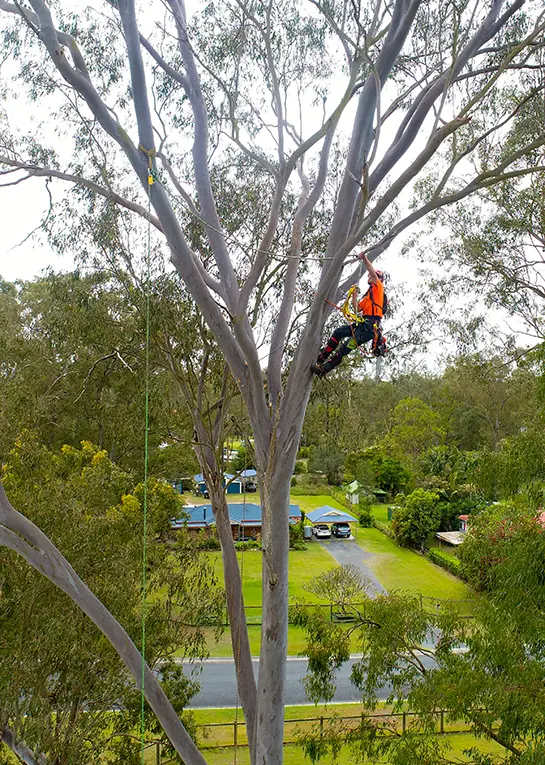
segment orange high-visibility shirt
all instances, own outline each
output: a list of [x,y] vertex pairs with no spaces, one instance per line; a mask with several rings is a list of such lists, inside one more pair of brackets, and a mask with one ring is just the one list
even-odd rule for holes
[[358,310],[365,316],[375,316],[379,318],[383,317],[384,293],[384,288],[382,283],[379,279],[376,284],[371,284],[368,290],[358,304]]

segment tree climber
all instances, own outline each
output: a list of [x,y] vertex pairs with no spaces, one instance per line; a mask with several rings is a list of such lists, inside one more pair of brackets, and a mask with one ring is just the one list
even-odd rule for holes
[[316,362],[311,367],[312,372],[321,378],[341,363],[343,357],[347,355],[355,348],[373,339],[372,352],[375,356],[385,355],[385,343],[380,330],[380,321],[386,309],[387,304],[383,286],[384,276],[383,272],[375,269],[365,253],[361,251],[357,257],[364,262],[367,268],[369,288],[360,301],[357,300],[358,288],[353,288],[352,297],[353,315],[358,318],[352,323],[344,325],[336,329],[325,346],[320,352]]

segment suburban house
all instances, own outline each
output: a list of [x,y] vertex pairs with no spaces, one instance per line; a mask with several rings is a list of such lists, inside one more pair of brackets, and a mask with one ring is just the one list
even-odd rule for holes
[[313,525],[320,523],[320,524],[343,523],[353,524],[357,523],[357,519],[345,511],[339,510],[327,505],[326,505],[307,513],[306,518],[311,521]]
[[[233,539],[240,540],[251,538],[255,539],[261,532],[262,522],[262,510],[260,505],[255,503],[236,503],[227,505],[231,524]],[[172,521],[172,528],[176,529],[184,527],[196,533],[202,531],[209,533],[210,529],[215,526],[215,522],[211,504],[203,505],[184,506],[184,512],[189,518]],[[296,523],[301,521],[301,511],[298,505],[290,505],[289,514],[290,523]]]
[[[255,491],[257,472],[253,469],[249,469],[243,471],[235,477],[233,474],[225,474],[223,482],[227,494],[239,494],[245,491]],[[203,474],[196,474],[193,479],[197,486],[197,492],[204,496],[208,496],[208,489]]]

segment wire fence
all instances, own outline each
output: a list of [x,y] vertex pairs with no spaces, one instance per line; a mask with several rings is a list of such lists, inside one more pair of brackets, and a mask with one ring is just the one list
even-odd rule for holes
[[[337,716],[306,717],[285,720],[283,744],[296,744],[302,734],[312,731],[317,734],[323,734],[326,728],[331,724],[341,727],[344,732],[354,731],[361,726],[380,724],[381,735],[400,735],[410,729],[414,732],[425,729],[436,734],[446,734],[467,733],[472,731],[470,725],[461,721],[453,721],[449,719],[447,710],[440,710],[427,718],[433,717],[433,729],[429,719],[425,722],[421,714],[407,711],[398,713],[379,713]],[[199,748],[203,750],[210,749],[241,747],[248,746],[248,741],[244,721],[231,722],[202,724],[197,726]]]
[[[449,710],[440,710],[426,715],[410,711],[361,714],[349,715],[313,716],[285,720],[283,745],[296,744],[300,742],[300,737],[311,732],[322,736],[330,725],[334,725],[347,734],[361,727],[377,726],[381,736],[398,736],[409,731],[413,733],[424,732],[446,735],[450,735],[475,732],[469,723],[451,719]],[[227,722],[203,723],[196,726],[198,747],[201,751],[223,749],[243,748],[249,746],[244,721],[231,720]],[[165,759],[161,742],[154,742],[147,745],[154,748],[154,758],[147,757],[145,762],[166,765],[171,762],[170,757]]]
[[[289,624],[294,624],[297,610],[302,609],[321,612],[329,622],[353,623],[361,619],[366,619],[371,606],[368,602],[362,602],[342,606],[337,603],[302,603],[291,605],[289,612]],[[428,596],[419,595],[418,598],[421,610],[431,613],[439,613],[447,609],[451,610],[454,604],[466,618],[472,617],[476,602],[472,600],[444,600]],[[247,626],[262,626],[262,606],[246,606],[244,607]],[[220,620],[216,614],[210,615],[210,619],[201,618],[199,622],[191,625],[195,627],[228,627],[230,623],[226,612]]]

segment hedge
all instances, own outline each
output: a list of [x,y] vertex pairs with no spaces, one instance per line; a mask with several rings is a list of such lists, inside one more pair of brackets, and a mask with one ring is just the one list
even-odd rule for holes
[[462,574],[461,564],[459,560],[447,554],[436,548],[432,548],[427,551],[427,556],[430,561],[448,571],[459,578],[464,578]]
[[395,537],[391,528],[389,525],[375,519],[373,519],[373,527],[377,528],[379,531],[395,541]]

